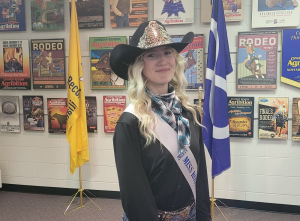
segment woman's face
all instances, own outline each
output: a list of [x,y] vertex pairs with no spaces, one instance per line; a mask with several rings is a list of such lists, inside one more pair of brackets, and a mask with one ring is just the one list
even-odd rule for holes
[[142,72],[143,76],[149,80],[147,82],[147,86],[153,93],[154,91],[150,89],[161,88],[168,88],[168,83],[174,78],[176,64],[175,57],[171,48],[166,46],[163,46],[152,49],[149,50],[143,54],[144,68]]

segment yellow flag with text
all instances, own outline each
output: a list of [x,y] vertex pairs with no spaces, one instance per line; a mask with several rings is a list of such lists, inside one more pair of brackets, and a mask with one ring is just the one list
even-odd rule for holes
[[82,66],[80,45],[78,24],[77,13],[76,9],[75,0],[71,0],[71,14],[69,48],[68,82],[68,98],[67,121],[66,136],[68,141],[70,145],[70,173],[73,174],[76,168],[80,166],[89,161],[89,150],[88,145],[87,124],[86,117],[85,98],[83,76]]

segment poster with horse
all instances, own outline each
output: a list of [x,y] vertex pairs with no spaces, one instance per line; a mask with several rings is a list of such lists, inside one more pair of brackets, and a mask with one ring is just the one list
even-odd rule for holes
[[300,98],[293,98],[292,115],[292,140],[299,141],[300,141]]
[[6,132],[20,132],[20,113],[19,100],[19,96],[0,96],[0,108],[1,106],[0,115],[0,119],[1,131]]
[[0,9],[2,16],[0,16],[0,30],[1,32],[12,31],[26,31],[26,27],[25,10],[24,0],[13,0],[15,1],[9,0],[0,0]]
[[[188,45],[181,53],[186,59],[187,60],[187,64],[184,71],[186,79],[188,83],[187,90],[191,89],[202,90],[204,89],[204,81],[205,83],[204,74],[204,50],[203,46],[204,42],[204,35],[202,34],[195,34],[195,36],[193,42]],[[184,36],[185,35],[171,35],[173,42],[180,42]]]
[[65,89],[66,87],[65,57],[65,52],[64,39],[44,39],[40,40],[31,40],[31,64],[33,80],[33,89]]
[[44,107],[43,96],[23,96],[23,106],[24,126],[24,130],[35,131],[44,131]]
[[0,42],[0,80],[1,82],[0,89],[10,89],[31,90],[31,76],[30,72],[29,51],[29,44],[28,40],[4,40]]
[[48,129],[49,133],[66,133],[67,113],[67,98],[47,98],[48,119]]
[[119,44],[126,44],[126,36],[117,36],[113,37],[90,37],[89,41],[90,47],[89,46],[90,52],[90,62],[91,84],[91,89],[127,89],[127,84],[125,80],[117,76],[112,70],[110,66],[110,57],[112,49]]
[[49,31],[64,30],[64,0],[30,0],[31,8],[31,22],[32,30],[35,31]]
[[259,97],[259,111],[258,116],[259,134],[259,138],[276,139],[288,139],[288,97]]
[[239,32],[238,35],[237,65],[237,90],[273,90],[277,88],[276,82],[277,78],[277,64],[278,42],[278,31],[258,31],[256,32]]

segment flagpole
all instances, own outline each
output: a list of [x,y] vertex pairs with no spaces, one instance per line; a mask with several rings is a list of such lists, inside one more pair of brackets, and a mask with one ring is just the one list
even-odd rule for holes
[[216,201],[214,197],[214,178],[212,178],[212,182],[211,195],[211,218],[214,219],[215,218],[214,215],[214,209],[215,201]]
[[79,166],[79,174],[80,188],[80,206],[83,207],[83,196],[82,195],[83,190],[82,186],[83,188],[82,181],[82,173],[81,166]]

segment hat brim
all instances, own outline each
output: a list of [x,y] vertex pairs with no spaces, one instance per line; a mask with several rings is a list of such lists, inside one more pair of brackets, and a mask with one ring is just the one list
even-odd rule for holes
[[168,44],[161,45],[154,47],[146,49],[142,49],[138,47],[130,45],[122,44],[116,46],[111,53],[110,60],[110,65],[114,73],[120,77],[125,80],[128,80],[128,67],[134,62],[136,58],[146,51],[150,49],[162,46],[168,46],[175,49],[179,54],[188,44],[192,42],[194,38],[194,33],[192,32],[188,32],[184,37],[181,42],[176,42]]

